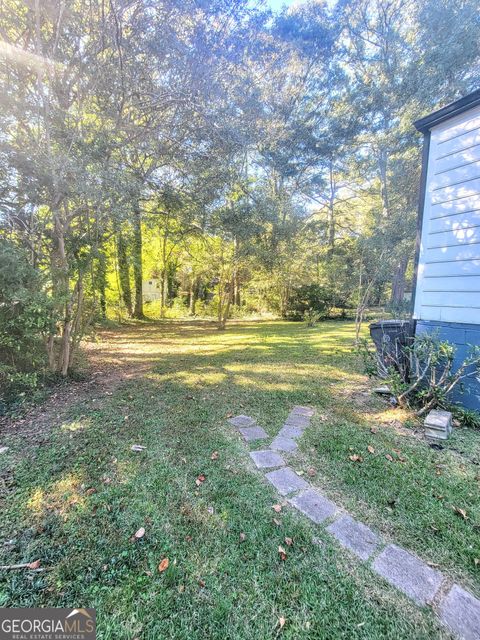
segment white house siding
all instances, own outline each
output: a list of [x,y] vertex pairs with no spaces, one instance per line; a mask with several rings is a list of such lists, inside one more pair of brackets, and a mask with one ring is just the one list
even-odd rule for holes
[[418,320],[480,325],[480,105],[462,114],[432,128],[426,178],[426,186],[414,316]]

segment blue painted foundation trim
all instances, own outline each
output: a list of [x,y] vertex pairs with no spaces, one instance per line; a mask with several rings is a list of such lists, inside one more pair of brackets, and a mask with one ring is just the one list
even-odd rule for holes
[[[480,346],[480,325],[457,323],[447,323],[439,321],[434,321],[416,320],[416,335],[435,332],[441,340],[445,340],[454,344],[457,350],[455,360],[459,365],[465,359],[468,353],[469,349],[468,345]],[[480,411],[480,381],[473,377],[468,379],[465,384],[465,393],[455,391],[452,397],[453,400],[468,408],[475,409]]]

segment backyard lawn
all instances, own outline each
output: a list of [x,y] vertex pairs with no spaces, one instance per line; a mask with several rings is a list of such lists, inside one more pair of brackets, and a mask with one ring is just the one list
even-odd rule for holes
[[[480,432],[459,428],[443,450],[428,447],[412,417],[372,395],[353,347],[354,326],[348,322],[325,322],[310,330],[302,324],[279,322],[232,322],[223,333],[207,322],[132,323],[100,334],[100,341],[87,349],[98,384],[84,384],[66,408],[56,404],[41,420],[48,432],[38,448],[23,447],[21,422],[7,429],[0,443],[11,448],[0,457],[2,503],[0,565],[39,561],[42,571],[16,570],[0,571],[0,606],[71,606],[96,608],[99,639],[112,640],[317,638],[451,638],[429,607],[419,608],[331,539],[326,532],[289,507],[254,467],[247,451],[262,447],[245,444],[226,419],[235,414],[252,415],[273,439],[294,405],[310,405],[317,410],[289,463],[325,494],[384,537],[413,552],[480,596]],[[131,452],[132,443],[147,447],[143,452]],[[136,541],[133,534],[143,526],[146,534]],[[170,561],[165,571],[157,568],[166,557]],[[286,560],[279,557],[278,546],[286,548]],[[279,514],[271,508],[276,503],[284,505]]]

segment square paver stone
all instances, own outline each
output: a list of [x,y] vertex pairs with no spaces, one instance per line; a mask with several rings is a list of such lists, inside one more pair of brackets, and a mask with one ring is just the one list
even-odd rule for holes
[[302,415],[290,414],[285,421],[285,425],[287,425],[305,428],[309,426],[310,422],[310,418]]
[[271,442],[270,448],[275,450],[287,452],[292,452],[296,450],[298,446],[294,439],[279,435]]
[[479,600],[456,584],[455,583],[440,607],[440,618],[458,637],[464,640],[479,640],[480,636],[480,600]]
[[301,437],[303,435],[304,429],[303,427],[296,426],[285,424],[280,431],[278,435],[280,437],[284,437],[294,439]]
[[308,483],[299,476],[289,467],[285,467],[272,472],[266,473],[266,477],[269,482],[274,485],[277,490],[283,495],[287,495],[294,492],[299,491],[309,486]]
[[238,428],[243,427],[250,427],[256,425],[256,421],[252,418],[248,416],[244,415],[239,415],[228,419],[229,423]]
[[293,408],[291,414],[302,415],[307,417],[311,417],[314,415],[315,411],[312,407],[304,406],[300,406],[298,405]]
[[432,568],[415,556],[395,545],[388,545],[375,560],[373,564],[373,569],[391,584],[396,587],[420,605],[425,605],[433,599],[443,580],[442,574]]
[[336,505],[332,502],[313,489],[310,488],[289,500],[290,503],[315,523],[318,524],[322,522],[326,519],[334,515],[337,509]]
[[241,427],[238,429],[239,431],[247,442],[256,440],[269,438],[267,434],[262,427],[256,426],[250,427]]
[[333,535],[341,545],[349,549],[356,555],[363,560],[368,560],[375,550],[379,542],[378,536],[365,525],[356,521],[348,515],[344,515],[327,527],[327,531]]
[[267,468],[280,467],[286,465],[283,459],[277,452],[270,450],[250,451],[250,455],[254,462],[257,468]]

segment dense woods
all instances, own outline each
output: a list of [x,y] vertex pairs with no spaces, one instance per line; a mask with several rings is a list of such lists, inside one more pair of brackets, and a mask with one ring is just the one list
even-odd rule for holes
[[310,309],[320,313],[362,311],[371,304],[406,305],[412,275],[421,148],[411,121],[477,87],[480,73],[479,13],[477,0],[340,0],[337,4],[308,1],[274,13],[262,3],[216,0],[87,0],[7,1],[0,6],[0,379],[4,385],[34,387],[39,371],[68,375],[79,341],[99,322],[111,319],[199,315],[214,318],[223,329],[229,317],[268,312],[299,320]]

